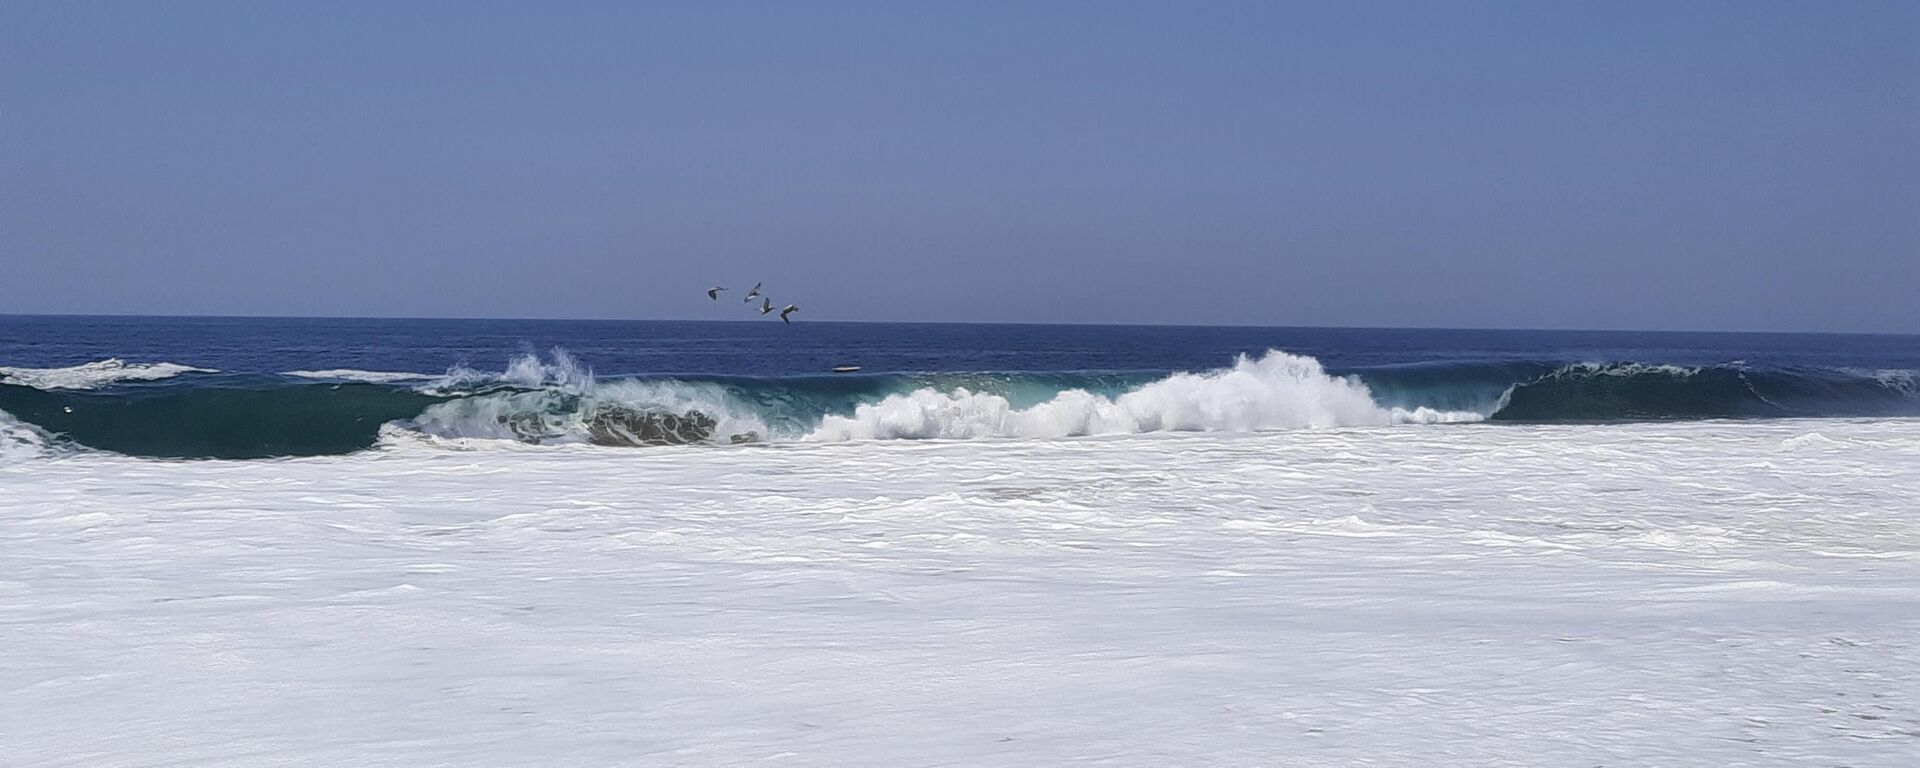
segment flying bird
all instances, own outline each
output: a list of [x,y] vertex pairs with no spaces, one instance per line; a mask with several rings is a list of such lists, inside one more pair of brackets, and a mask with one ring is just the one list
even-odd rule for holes
[[790,323],[789,315],[799,310],[798,305],[790,304],[781,309],[780,318],[783,322]]
[[770,299],[763,299],[763,306],[760,310],[760,313],[764,315],[773,311]]
[[750,303],[752,299],[760,296],[761,283],[757,282],[747,293],[744,300],[745,302]]
[[716,286],[707,290],[707,294],[711,300],[717,300],[718,294],[726,289],[721,286]]

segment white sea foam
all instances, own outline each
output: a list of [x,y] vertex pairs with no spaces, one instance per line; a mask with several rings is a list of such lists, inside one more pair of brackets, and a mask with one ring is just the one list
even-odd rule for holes
[[819,766],[1699,766],[1805,764],[1908,768],[1920,710],[1920,420],[1780,420],[1448,429],[1372,428],[1004,441],[804,443],[740,450],[398,450],[277,462],[145,461],[105,454],[0,464],[0,765]]
[[304,370],[287,371],[282,375],[313,379],[375,383],[393,383],[426,380],[436,378],[431,375],[415,373],[399,372],[368,371],[352,369],[331,369],[314,371]]
[[942,392],[924,389],[858,407],[851,416],[829,415],[806,439],[817,441],[860,439],[1016,437],[1036,438],[1162,432],[1248,432],[1306,428],[1470,421],[1481,420],[1483,413],[1380,407],[1364,384],[1355,378],[1330,376],[1314,358],[1271,350],[1259,358],[1240,356],[1230,368],[1203,373],[1180,373],[1111,398],[1079,390],[1065,391],[1051,400],[1018,410],[1003,396],[968,391]]
[[123,381],[143,381],[163,379],[187,373],[217,373],[215,370],[167,362],[146,364],[125,362],[116,358],[103,360],[64,368],[34,368],[0,367],[0,382],[27,386],[42,389],[91,389]]
[[37,427],[20,421],[4,411],[0,411],[0,462],[18,461],[38,457],[46,452],[49,439],[45,432]]

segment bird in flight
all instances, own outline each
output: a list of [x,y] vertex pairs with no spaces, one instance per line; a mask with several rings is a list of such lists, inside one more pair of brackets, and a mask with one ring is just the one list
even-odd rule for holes
[[752,299],[760,296],[761,283],[756,282],[754,286],[747,292],[744,301],[750,303]]
[[718,294],[726,289],[721,286],[716,286],[707,290],[707,294],[711,300],[717,300]]
[[773,311],[770,299],[763,299],[763,306],[760,310],[760,313],[764,315]]
[[780,313],[780,318],[783,322],[790,323],[789,315],[799,310],[798,305],[790,304],[784,307]]

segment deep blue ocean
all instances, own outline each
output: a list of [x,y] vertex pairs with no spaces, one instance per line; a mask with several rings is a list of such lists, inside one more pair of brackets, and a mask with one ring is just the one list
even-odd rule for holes
[[[0,316],[0,411],[52,438],[79,447],[161,457],[261,457],[352,452],[374,446],[383,425],[409,425],[461,437],[630,444],[755,441],[805,433],[826,418],[915,392],[992,394],[1021,410],[1075,390],[1115,399],[1176,373],[1230,370],[1241,355],[1258,362],[1273,350],[1319,363],[1328,378],[1360,384],[1380,407],[1470,412],[1489,422],[1561,422],[1731,418],[1920,416],[1920,336],[1878,335],[961,324],[245,318]],[[1234,409],[1266,392],[1199,393],[1201,409]],[[1235,421],[1148,418],[1143,429],[1234,428]],[[1314,373],[1269,366],[1247,374],[1293,388]],[[729,434],[722,410],[754,428]],[[859,366],[858,373],[832,374],[837,366]]]

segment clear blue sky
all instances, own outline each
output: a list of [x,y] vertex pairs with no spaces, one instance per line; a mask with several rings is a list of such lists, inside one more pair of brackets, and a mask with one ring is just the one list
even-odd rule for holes
[[1920,2],[1514,2],[1248,3],[110,3],[0,2],[0,312],[664,318],[737,318],[740,307],[708,303],[700,292],[716,280],[740,290],[758,278],[813,319],[1887,331],[1920,333]]

